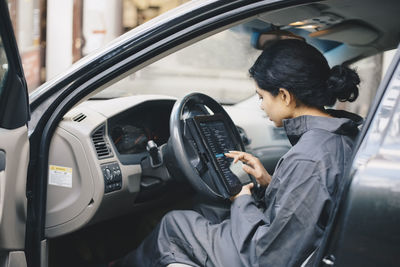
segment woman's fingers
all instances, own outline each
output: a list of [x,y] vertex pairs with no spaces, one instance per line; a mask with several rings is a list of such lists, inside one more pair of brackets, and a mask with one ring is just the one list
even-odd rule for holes
[[251,175],[256,179],[259,184],[263,186],[267,186],[270,182],[271,181],[271,177],[266,170],[258,158],[248,153],[240,151],[229,151],[229,153],[225,153],[225,156],[235,159],[232,161],[236,164],[239,160],[245,163],[242,167],[245,172]]
[[258,158],[248,153],[239,151],[230,151],[229,153],[225,153],[225,157],[226,156],[230,158],[233,158],[235,163],[239,160],[247,164],[253,166],[251,167],[255,168],[262,165]]
[[243,165],[242,167],[245,172],[251,175],[256,179],[259,184],[263,177],[262,177],[263,175],[260,169],[256,168],[254,168],[251,166],[247,165]]
[[228,152],[230,153],[225,153],[224,155],[229,158],[233,158],[235,163],[236,163],[238,159],[238,155],[234,153]]
[[233,151],[236,153],[231,153],[232,152],[226,153],[225,152],[225,156],[230,157],[228,158],[232,158],[234,159],[233,162],[236,163],[240,160],[244,159],[243,158],[243,155],[239,153],[237,153],[235,152],[237,151]]
[[235,158],[237,155],[237,153],[230,152],[228,153],[224,153],[225,156],[231,158]]
[[230,158],[234,158],[235,159],[239,157],[242,152],[238,151],[229,151],[229,153],[225,153],[225,157],[226,156]]
[[250,182],[249,184],[242,186],[242,188],[240,192],[236,195],[230,198],[231,201],[233,201],[238,197],[244,195],[251,195],[251,189],[253,186],[252,182],[251,184]]
[[226,156],[234,159],[234,163],[237,163],[239,160],[247,164],[248,163],[251,161],[254,161],[255,157],[248,153],[239,151],[229,151],[229,153],[225,153],[225,157]]
[[252,165],[243,165],[242,167],[245,172],[251,175],[256,179],[259,184],[263,186],[267,186],[270,182],[271,181],[271,177],[262,165],[250,166]]
[[252,183],[249,183],[243,186],[246,187],[250,190],[254,187],[254,186],[255,185],[251,182]]
[[248,165],[243,165],[242,168],[245,172],[255,177],[256,177],[256,171],[255,169]]

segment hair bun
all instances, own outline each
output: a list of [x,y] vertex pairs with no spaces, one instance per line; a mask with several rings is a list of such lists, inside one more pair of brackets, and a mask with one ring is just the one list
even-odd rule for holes
[[327,90],[332,93],[333,96],[337,99],[342,102],[348,101],[351,102],[355,101],[359,94],[358,86],[360,82],[360,79],[356,71],[345,66],[341,65],[337,65],[332,68],[330,72],[330,75],[327,81]]

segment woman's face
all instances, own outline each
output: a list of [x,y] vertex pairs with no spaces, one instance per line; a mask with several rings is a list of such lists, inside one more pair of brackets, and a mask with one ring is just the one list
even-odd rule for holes
[[276,127],[282,127],[283,125],[282,119],[290,118],[290,110],[288,106],[284,96],[281,90],[277,96],[272,95],[272,94],[265,90],[263,90],[257,87],[256,92],[258,95],[261,102],[259,107],[264,111],[271,121],[273,121]]

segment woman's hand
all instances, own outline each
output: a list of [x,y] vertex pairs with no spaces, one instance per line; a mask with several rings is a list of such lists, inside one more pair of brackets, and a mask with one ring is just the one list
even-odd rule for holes
[[240,196],[245,195],[251,195],[251,190],[253,187],[254,186],[253,183],[248,183],[250,184],[247,184],[243,186],[242,187],[241,191],[236,195],[230,198],[230,199],[233,203],[234,200]]
[[246,164],[243,165],[243,170],[247,173],[253,176],[261,186],[268,186],[268,185],[271,181],[271,176],[266,170],[258,158],[248,153],[239,151],[229,151],[229,153],[225,153],[225,156],[229,157],[234,159],[234,163],[237,163],[239,160]]

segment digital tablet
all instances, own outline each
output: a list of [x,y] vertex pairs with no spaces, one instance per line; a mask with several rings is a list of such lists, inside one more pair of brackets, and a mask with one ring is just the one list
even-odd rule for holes
[[240,143],[235,137],[232,131],[230,131],[227,122],[221,114],[195,116],[194,119],[196,125],[202,141],[207,151],[216,171],[220,177],[228,192],[231,196],[240,192],[242,185],[251,182],[251,178],[247,173],[243,171],[241,162],[234,164],[232,159],[225,156],[224,154],[232,150],[241,151]]

